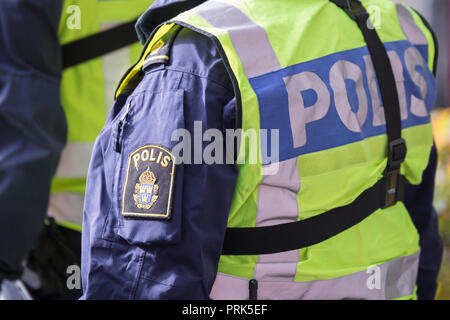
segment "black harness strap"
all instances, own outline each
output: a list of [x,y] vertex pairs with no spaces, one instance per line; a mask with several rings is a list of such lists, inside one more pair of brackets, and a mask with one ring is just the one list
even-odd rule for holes
[[[265,227],[245,228],[227,228],[224,243],[222,250],[222,254],[227,255],[244,255],[267,254],[293,250],[311,246],[326,240],[338,234],[359,223],[384,205],[386,184],[388,179],[384,178],[378,181],[374,186],[366,190],[353,202],[349,205],[333,209],[324,213],[310,218],[295,222]],[[399,183],[399,200],[403,200],[403,189],[404,183]],[[405,179],[402,175],[401,180]]]
[[138,41],[134,27],[137,21],[136,19],[132,21],[115,27],[69,43],[62,46],[62,51],[63,69],[66,69],[75,65],[88,61],[132,44]]
[[359,195],[355,201],[345,206],[336,208],[316,216],[296,222],[265,227],[245,228],[227,228],[222,251],[223,255],[247,255],[268,254],[304,248],[324,241],[354,226],[379,209],[390,207],[398,201],[403,201],[403,190],[407,179],[400,174],[400,167],[406,156],[406,143],[401,137],[401,119],[399,102],[395,79],[389,58],[385,48],[374,28],[368,23],[369,15],[359,0],[330,0],[345,11],[358,25],[365,39],[373,63],[379,86],[385,114],[388,140],[388,161],[384,176],[376,184]]

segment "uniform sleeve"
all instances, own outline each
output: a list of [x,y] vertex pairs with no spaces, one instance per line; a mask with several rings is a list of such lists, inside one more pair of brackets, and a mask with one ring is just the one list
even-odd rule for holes
[[[157,63],[144,67],[145,75],[139,85],[124,103],[118,99],[104,129],[97,139],[88,175],[83,224],[82,267],[83,299],[208,299],[216,275],[237,175],[236,165],[224,163],[225,151],[220,140],[226,130],[234,128],[234,93],[225,68],[212,42],[206,38],[186,29],[182,29],[173,44],[168,65]],[[120,279],[117,283],[110,279]]]
[[437,286],[437,280],[442,260],[443,250],[442,240],[439,234],[438,225],[438,217],[433,205],[433,199],[437,161],[437,152],[434,145],[431,151],[429,163],[427,168],[424,172],[421,184],[417,186],[407,185],[405,191],[405,204],[418,231],[420,236],[420,245],[421,249],[417,282],[418,288],[418,298],[428,300],[434,298]]
[[28,0],[1,0],[0,5],[0,280],[4,277],[17,277],[21,272],[21,263],[30,249],[43,224],[46,213],[50,185],[66,135],[66,125],[60,102],[59,90],[61,67],[59,46],[57,34],[62,1],[44,0],[40,1]]

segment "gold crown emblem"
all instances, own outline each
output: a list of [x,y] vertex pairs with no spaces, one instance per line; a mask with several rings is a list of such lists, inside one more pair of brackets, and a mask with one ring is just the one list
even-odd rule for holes
[[158,193],[159,187],[155,183],[157,179],[154,173],[147,168],[139,177],[139,182],[135,186],[135,193],[133,196],[135,203],[138,208],[147,210],[151,208],[158,198]]
[[154,184],[156,180],[156,178],[153,172],[149,170],[149,168],[147,168],[147,170],[142,173],[139,178],[139,182],[142,184]]

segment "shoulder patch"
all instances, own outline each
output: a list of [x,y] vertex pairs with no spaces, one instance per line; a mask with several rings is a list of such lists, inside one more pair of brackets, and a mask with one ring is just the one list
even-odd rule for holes
[[153,145],[147,145],[139,148],[130,154],[128,161],[125,183],[123,191],[122,204],[122,215],[127,218],[158,219],[162,219],[166,220],[171,218],[171,206],[175,169],[175,157],[167,150],[159,146]]

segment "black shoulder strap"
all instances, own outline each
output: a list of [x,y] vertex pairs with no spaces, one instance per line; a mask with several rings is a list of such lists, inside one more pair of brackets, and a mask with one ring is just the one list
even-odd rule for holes
[[364,37],[366,43],[373,63],[379,86],[385,114],[388,142],[388,162],[385,175],[389,183],[386,193],[386,200],[385,207],[391,206],[395,203],[397,182],[401,163],[404,161],[406,154],[406,145],[401,136],[401,119],[399,101],[396,83],[392,68],[387,52],[376,31],[370,22],[369,15],[359,0],[330,0],[345,11],[358,25]]
[[101,56],[132,44],[138,41],[135,29],[134,27],[137,21],[136,19],[132,21],[112,28],[69,43],[62,46],[62,51],[63,69],[65,69]]
[[369,15],[359,0],[329,0],[345,11],[356,22],[364,37],[372,60],[377,78],[385,113],[388,141],[388,161],[384,176],[372,187],[366,190],[351,204],[331,210],[314,217],[295,222],[266,227],[246,228],[228,228],[225,236],[222,254],[227,255],[248,255],[267,254],[303,248],[322,242],[354,226],[369,216],[378,209],[386,208],[403,199],[403,191],[406,180],[400,173],[400,167],[406,155],[406,143],[401,137],[401,120],[399,102],[395,79],[387,52],[376,31],[369,22]]

